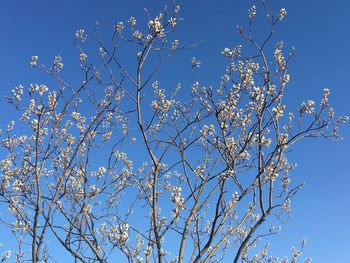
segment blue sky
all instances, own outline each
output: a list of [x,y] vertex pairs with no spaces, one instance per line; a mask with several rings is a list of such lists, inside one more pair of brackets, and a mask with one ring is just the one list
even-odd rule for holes
[[[144,15],[143,6],[156,13],[166,1],[154,0],[131,1],[121,0],[68,0],[54,1],[36,0],[30,1],[2,0],[0,4],[0,28],[2,36],[0,47],[1,66],[0,71],[0,95],[8,94],[14,86],[45,81],[46,77],[29,68],[29,57],[37,54],[44,63],[49,64],[55,55],[60,54],[64,59],[66,71],[78,66],[77,53],[72,44],[74,32],[80,28],[85,28],[90,37],[97,19],[100,23],[102,32],[106,35],[113,29],[115,21],[126,20],[131,16],[140,17]],[[305,187],[293,201],[294,212],[289,222],[283,226],[283,230],[276,239],[277,245],[272,244],[272,250],[279,256],[290,254],[290,247],[304,237],[309,238],[304,254],[313,258],[313,262],[346,262],[348,256],[350,229],[346,224],[350,219],[349,191],[350,181],[349,163],[350,129],[349,125],[345,125],[340,133],[345,137],[341,143],[318,140],[305,141],[296,147],[289,158],[298,163],[298,167],[293,173],[296,182],[306,182]],[[350,114],[349,100],[350,96],[349,78],[350,74],[350,50],[349,46],[350,2],[346,0],[331,1],[323,0],[294,1],[280,0],[270,0],[272,9],[286,8],[288,13],[282,24],[277,28],[275,40],[283,40],[288,48],[294,46],[297,54],[290,65],[291,82],[288,87],[287,96],[290,110],[296,109],[301,102],[310,98],[319,99],[323,88],[330,88],[331,94],[330,101],[338,114]],[[236,24],[245,24],[247,20],[246,11],[253,4],[257,4],[259,14],[260,1],[221,0],[179,1],[182,7],[181,15],[185,20],[179,24],[177,36],[185,45],[203,41],[205,42],[194,49],[186,50],[165,69],[169,82],[181,81],[190,83],[191,79],[189,59],[195,55],[203,62],[199,75],[205,83],[218,84],[224,68],[224,61],[220,53],[225,46],[231,47],[243,43],[235,29]],[[0,124],[5,123],[14,116],[10,113],[1,115]],[[4,100],[0,100],[1,111],[5,112],[9,109]],[[65,73],[68,79],[74,81],[74,74]]]

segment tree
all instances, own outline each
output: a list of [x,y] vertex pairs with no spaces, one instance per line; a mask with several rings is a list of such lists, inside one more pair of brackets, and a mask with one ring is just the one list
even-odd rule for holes
[[[289,78],[288,65],[294,54],[294,49],[285,57],[282,42],[275,44],[273,54],[269,53],[275,28],[283,19],[286,14],[284,7],[275,15],[263,1],[261,11],[267,14],[269,30],[263,41],[256,39],[254,29],[255,5],[248,10],[249,28],[238,27],[239,34],[254,50],[251,55],[244,55],[240,47],[224,48],[222,55],[227,58],[228,64],[219,87],[202,86],[196,74],[201,63],[196,57],[191,60],[194,79],[190,94],[179,85],[166,91],[156,79],[160,66],[178,52],[189,47],[171,37],[180,20],[180,8],[175,2],[155,17],[146,10],[146,26],[139,26],[133,16],[126,23],[116,22],[111,43],[105,43],[97,22],[94,35],[98,45],[98,59],[87,52],[87,37],[83,29],[76,31],[74,43],[79,52],[83,80],[79,86],[71,85],[62,78],[63,61],[58,55],[49,68],[41,64],[37,56],[31,57],[31,66],[46,73],[56,82],[56,86],[50,89],[44,84],[35,84],[27,88],[19,85],[7,99],[19,113],[19,123],[10,122],[2,136],[2,146],[7,155],[1,162],[2,171],[0,197],[8,208],[8,213],[0,218],[4,227],[10,227],[19,244],[14,261],[47,262],[57,260],[51,252],[58,246],[78,262],[113,262],[118,257],[127,262],[213,262],[227,259],[236,262],[290,262],[267,256],[269,246],[261,243],[264,237],[276,234],[280,228],[267,225],[286,221],[291,211],[291,200],[303,185],[291,184],[290,171],[296,166],[287,159],[288,153],[296,142],[309,137],[323,137],[327,139],[339,139],[338,130],[348,117],[337,118],[328,103],[329,90],[325,88],[319,106],[312,99],[303,103],[295,114],[287,112],[283,100]],[[302,255],[303,241],[300,249],[293,248],[291,263]],[[122,63],[118,54],[124,50],[130,53],[130,61]],[[9,253],[4,253],[2,261],[9,257]]]

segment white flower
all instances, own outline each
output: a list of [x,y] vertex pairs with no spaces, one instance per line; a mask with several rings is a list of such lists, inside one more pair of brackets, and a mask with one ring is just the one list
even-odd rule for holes
[[76,31],[75,36],[77,38],[81,39],[82,43],[83,42],[87,39],[87,35],[85,33],[84,29],[80,29]]
[[307,102],[303,102],[299,111],[300,111],[301,114],[305,113],[308,114],[313,114],[315,111],[315,107],[314,109],[315,102],[312,100],[308,100]]
[[141,40],[142,38],[142,33],[140,31],[136,30],[133,34],[133,35],[136,39]]
[[102,166],[101,168],[100,166],[97,172],[97,175],[100,176],[106,172],[107,171],[105,167]]
[[101,57],[105,57],[106,53],[105,49],[101,47],[99,47],[99,55],[100,53]]
[[279,13],[278,16],[279,20],[281,20],[286,16],[287,12],[285,8],[282,8]]
[[133,27],[136,25],[136,21],[135,17],[130,17],[130,19],[128,21],[132,28]]
[[230,49],[226,47],[222,53],[225,57],[230,58],[234,57],[233,56],[233,53]]
[[122,124],[122,130],[124,135],[127,135],[128,131],[128,127],[127,124],[123,123],[125,124]]
[[275,118],[277,118],[277,119],[283,116],[284,111],[285,107],[285,105],[277,105],[277,106],[272,109],[272,110],[275,114]]
[[288,199],[284,202],[283,202],[282,206],[282,210],[286,212],[291,212],[291,201],[292,200]]
[[124,28],[123,22],[117,22],[115,25],[115,30],[120,33],[121,33]]
[[63,67],[62,59],[60,55],[56,55],[58,56],[55,56],[53,63],[53,65],[57,72],[59,72]]
[[155,32],[159,33],[160,32],[162,31],[162,25],[159,19],[160,18],[156,18],[154,21],[154,28]]
[[79,57],[80,61],[84,63],[85,61],[86,63],[87,55],[84,53],[80,53]]
[[32,56],[31,59],[30,63],[31,67],[36,67],[37,65],[38,60],[38,56]]
[[175,14],[179,12],[180,10],[180,6],[178,5],[174,8],[174,12]]
[[192,69],[195,68],[199,68],[201,64],[201,61],[199,60],[195,57],[194,56],[191,60],[192,65]]
[[169,23],[173,26],[175,26],[177,23],[177,19],[173,17],[171,17],[169,21]]
[[10,132],[14,127],[14,121],[11,121],[7,126],[7,132]]
[[112,132],[108,131],[110,132],[105,132],[103,135],[103,141],[107,141],[111,138]]
[[177,49],[179,42],[178,40],[174,40],[172,43],[171,48],[173,50]]
[[248,9],[248,15],[251,20],[256,14],[256,6],[254,5]]
[[24,87],[22,85],[18,85],[20,86],[14,88],[12,91],[13,95],[16,100],[16,101],[20,101],[24,91]]

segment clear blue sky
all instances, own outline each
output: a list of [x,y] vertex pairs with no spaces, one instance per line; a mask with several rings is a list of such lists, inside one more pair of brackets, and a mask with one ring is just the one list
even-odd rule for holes
[[[166,1],[154,0],[127,1],[123,0],[62,0],[58,1],[36,0],[29,1],[11,0],[2,0],[0,4],[0,30],[1,34],[0,51],[0,95],[8,94],[15,85],[41,82],[45,78],[42,74],[29,69],[29,57],[37,54],[44,63],[49,64],[56,54],[61,54],[68,69],[71,61],[76,60],[77,53],[72,44],[73,35],[76,30],[83,27],[91,37],[95,22],[99,19],[102,31],[106,34],[112,30],[115,21],[124,20],[131,16],[140,17],[144,15],[143,6],[156,12]],[[348,224],[350,217],[350,173],[349,169],[350,125],[345,125],[341,132],[345,140],[340,143],[333,143],[321,140],[307,141],[295,148],[290,158],[299,164],[293,174],[295,182],[307,182],[304,188],[293,201],[294,214],[276,239],[277,245],[272,244],[272,250],[279,256],[290,254],[290,247],[304,237],[309,238],[304,254],[313,258],[313,262],[349,262],[350,230]],[[289,109],[293,110],[303,101],[310,98],[319,99],[323,88],[328,87],[331,91],[330,102],[339,114],[350,114],[349,100],[350,96],[349,78],[350,74],[350,36],[349,32],[350,20],[350,1],[344,0],[330,1],[324,0],[291,1],[283,0],[270,0],[272,8],[278,9],[285,6],[288,13],[285,20],[277,29],[276,39],[282,39],[287,47],[296,46],[296,55],[290,66],[291,81],[288,90]],[[178,29],[178,38],[188,44],[198,42],[204,39],[205,43],[180,55],[186,62],[196,55],[202,62],[202,73],[208,83],[217,84],[223,69],[222,49],[227,46],[231,47],[242,42],[235,30],[235,25],[246,23],[246,12],[249,6],[256,3],[259,8],[259,1],[223,0],[218,1],[206,0],[179,1],[182,7],[181,15],[184,19]],[[173,66],[180,70],[168,72],[170,81],[189,81],[188,66],[175,59]],[[11,114],[2,114],[0,120],[2,125],[11,118]],[[2,113],[9,109],[2,99],[0,103]],[[74,75],[66,73],[69,79],[74,80]],[[71,62],[77,67],[78,62]]]

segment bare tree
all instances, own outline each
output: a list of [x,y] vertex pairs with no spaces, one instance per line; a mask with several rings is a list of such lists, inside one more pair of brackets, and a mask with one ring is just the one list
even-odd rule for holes
[[[286,15],[285,8],[275,15],[262,0],[261,11],[268,15],[269,31],[263,41],[256,40],[253,29],[256,6],[251,7],[248,11],[249,24],[247,28],[238,27],[239,35],[255,49],[251,55],[243,55],[240,46],[224,49],[222,53],[228,62],[219,87],[202,86],[195,73],[201,62],[194,57],[191,62],[195,80],[189,93],[181,89],[181,85],[165,90],[157,80],[158,69],[168,58],[190,46],[181,46],[179,41],[171,38],[178,24],[180,7],[174,2],[155,17],[146,10],[146,26],[139,26],[133,16],[126,23],[116,22],[111,42],[106,44],[100,35],[98,23],[94,33],[99,53],[87,55],[85,46],[87,37],[83,29],[76,31],[74,43],[79,52],[82,74],[81,85],[69,84],[60,76],[64,66],[61,57],[57,56],[50,67],[42,65],[36,55],[31,58],[31,65],[52,77],[56,84],[50,90],[45,84],[35,84],[27,88],[19,85],[7,99],[20,114],[19,121],[9,123],[2,135],[2,146],[7,155],[1,162],[1,179],[0,201],[8,207],[8,213],[0,215],[2,226],[11,228],[18,242],[18,250],[14,256],[16,262],[61,262],[50,253],[59,246],[78,262],[120,262],[294,262],[300,257],[304,244],[299,249],[293,248],[291,259],[280,260],[268,255],[269,244],[262,244],[264,237],[278,233],[279,227],[270,225],[283,223],[291,211],[291,200],[303,185],[291,184],[290,171],[296,166],[287,159],[288,153],[296,142],[309,137],[321,137],[332,140],[339,139],[338,128],[348,117],[336,118],[328,103],[329,89],[324,89],[320,104],[308,99],[295,113],[287,112],[283,97],[289,80],[288,65],[295,51],[284,54],[282,41],[275,44],[274,53],[270,54],[272,38],[276,27]],[[123,63],[119,53],[130,52],[130,63]],[[6,251],[1,262],[10,256]]]

